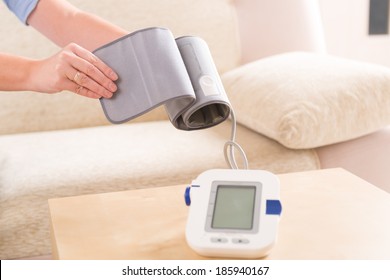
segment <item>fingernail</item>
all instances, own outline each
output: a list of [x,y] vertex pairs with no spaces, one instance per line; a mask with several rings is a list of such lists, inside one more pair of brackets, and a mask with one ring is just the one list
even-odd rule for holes
[[116,87],[115,83],[110,83],[109,86],[110,91],[115,92],[117,89],[117,85]]
[[113,95],[114,94],[110,92],[106,92],[105,96],[103,97],[107,98],[111,98]]
[[110,74],[110,78],[115,81],[116,80],[119,78],[117,74],[113,71],[111,71]]

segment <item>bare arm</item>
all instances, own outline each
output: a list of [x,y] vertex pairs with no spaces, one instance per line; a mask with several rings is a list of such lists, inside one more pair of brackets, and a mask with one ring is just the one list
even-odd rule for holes
[[115,72],[90,52],[104,44],[127,34],[125,30],[98,17],[82,11],[73,6],[64,0],[40,0],[34,11],[29,16],[28,23],[44,35],[63,48],[60,52],[46,59],[36,60],[0,53],[0,90],[12,91],[17,90],[28,90],[49,93],[53,93],[68,90],[87,97],[96,98],[104,97],[110,98],[117,89],[114,82],[118,77]]
[[103,19],[91,14],[84,12],[73,6],[65,0],[40,0],[36,8],[28,18],[28,23],[51,40],[60,46],[63,47],[72,42],[77,44],[91,51],[103,45],[128,33],[127,31]]
[[29,76],[31,72],[31,64],[34,62],[30,59],[26,58],[8,54],[0,53],[0,90],[10,91],[21,90],[25,89],[29,87],[27,81]]

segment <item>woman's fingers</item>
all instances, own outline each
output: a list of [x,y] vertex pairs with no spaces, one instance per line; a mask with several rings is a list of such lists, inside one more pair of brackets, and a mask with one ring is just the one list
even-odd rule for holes
[[73,92],[79,95],[80,95],[91,98],[98,99],[102,97],[101,95],[86,88],[76,83],[69,80],[64,83],[64,90],[72,91]]
[[[81,85],[99,93],[106,97],[110,97],[111,95],[106,92],[108,91],[112,93],[118,90],[114,82],[118,77],[114,71],[93,54],[87,51],[76,45],[72,45],[70,49],[74,52],[75,56],[71,61],[71,66],[77,70],[76,74],[80,73],[75,82]],[[107,91],[102,90],[104,89],[99,89],[99,85],[103,86]]]
[[69,56],[70,69],[66,75],[69,79],[79,86],[75,88],[79,91],[71,90],[78,94],[90,97],[95,96],[110,98],[117,89],[117,87],[114,82],[118,77],[116,73],[111,68],[105,64],[98,58],[90,52],[75,44],[71,44],[66,47],[73,55]]
[[116,87],[114,83],[110,81],[113,85],[112,85],[110,90],[100,84],[104,82],[100,80],[100,83],[99,83],[95,81],[100,79],[93,79],[82,72],[76,71],[73,78],[73,82],[82,87],[101,96],[102,97],[108,98],[112,97],[114,91],[115,92],[116,91]]
[[75,44],[70,44],[70,47],[76,55],[88,62],[92,65],[94,66],[98,69],[107,77],[111,80],[114,81],[118,79],[118,77],[116,73],[108,66],[102,61],[92,53]]

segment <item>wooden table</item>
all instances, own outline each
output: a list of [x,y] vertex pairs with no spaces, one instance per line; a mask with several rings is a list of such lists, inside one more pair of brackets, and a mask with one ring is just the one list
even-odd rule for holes
[[[283,212],[281,217],[277,244],[266,259],[390,259],[390,194],[372,185],[343,169],[328,169],[279,175],[281,183],[281,199],[283,206]],[[183,195],[186,186],[175,186],[53,199],[49,200],[52,229],[52,243],[53,257],[60,259],[202,259],[187,246],[184,233],[188,209],[184,202]]]

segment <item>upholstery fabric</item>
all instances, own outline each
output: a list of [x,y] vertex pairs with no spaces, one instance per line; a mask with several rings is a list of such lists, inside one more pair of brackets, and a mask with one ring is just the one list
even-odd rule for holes
[[[227,168],[222,151],[224,144],[230,135],[230,121],[209,129],[190,132],[176,130],[169,121],[150,122],[44,132],[0,136],[0,259],[50,254],[49,216],[47,200],[51,198],[141,188],[182,184],[188,184],[203,171],[214,168]],[[266,169],[272,172],[281,173],[304,170],[319,169],[319,164],[315,152],[311,150],[290,150],[272,140],[250,130],[239,126],[237,132],[237,140],[246,151],[251,169]]]

